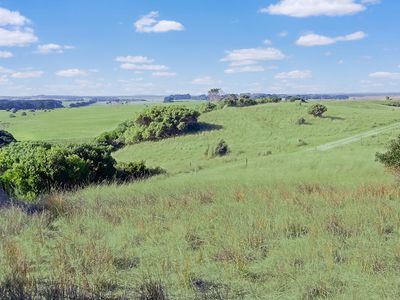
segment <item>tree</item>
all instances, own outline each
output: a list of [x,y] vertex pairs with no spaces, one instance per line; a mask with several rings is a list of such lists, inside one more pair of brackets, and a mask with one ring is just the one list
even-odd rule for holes
[[315,104],[311,106],[308,111],[309,114],[314,116],[315,117],[322,117],[323,114],[328,110],[327,107],[321,104]]
[[209,101],[219,101],[222,97],[223,94],[221,89],[219,88],[214,88],[210,90],[209,89],[208,95]]
[[376,160],[381,163],[385,165],[385,167],[393,172],[398,176],[400,175],[400,136],[398,136],[397,139],[391,141],[388,147],[388,148],[387,152],[383,153],[376,153]]
[[0,130],[0,148],[1,148],[10,144],[11,143],[16,142],[16,141],[12,134],[6,131],[2,130]]

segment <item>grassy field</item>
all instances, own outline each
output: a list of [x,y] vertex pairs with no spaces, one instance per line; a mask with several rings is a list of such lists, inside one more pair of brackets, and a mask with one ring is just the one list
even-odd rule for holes
[[[131,299],[148,294],[149,290],[167,293],[170,299],[395,299],[400,297],[398,273],[400,269],[400,190],[394,177],[375,161],[375,152],[384,150],[388,141],[400,133],[399,128],[324,152],[314,150],[317,146],[400,121],[399,111],[374,102],[326,102],[328,112],[326,118],[316,119],[306,115],[307,106],[290,103],[269,104],[245,108],[229,108],[201,115],[200,122],[218,125],[219,129],[156,142],[138,144],[125,148],[114,154],[118,161],[145,159],[149,165],[165,167],[169,174],[139,182],[122,185],[98,185],[72,193],[52,195],[46,199],[52,209],[43,213],[30,215],[16,208],[0,210],[0,293],[7,288],[6,283],[24,283],[24,287],[44,289],[50,284],[64,291],[68,288],[87,297],[102,297],[108,299]],[[62,110],[11,119],[5,114],[0,115],[0,121],[19,139],[52,140],[87,140],[131,117],[144,106],[89,107],[73,110]],[[214,147],[222,137],[230,145],[231,153],[223,158],[211,158],[205,154],[208,149]],[[303,115],[310,124],[301,126],[294,124]],[[18,291],[18,284],[10,285]]]

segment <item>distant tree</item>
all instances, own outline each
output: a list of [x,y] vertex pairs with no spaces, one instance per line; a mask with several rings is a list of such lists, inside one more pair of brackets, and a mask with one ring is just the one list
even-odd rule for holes
[[221,89],[219,88],[214,88],[209,90],[208,95],[209,101],[219,101],[221,99],[223,94]]
[[13,142],[17,142],[16,141],[12,134],[6,131],[2,130],[0,130],[0,148],[8,145]]
[[308,111],[309,114],[314,116],[315,117],[322,117],[323,114],[327,111],[327,107],[321,104],[315,104],[311,106]]
[[400,136],[398,136],[397,139],[391,141],[386,152],[384,153],[376,153],[376,160],[385,165],[385,167],[394,173],[395,175],[400,176]]

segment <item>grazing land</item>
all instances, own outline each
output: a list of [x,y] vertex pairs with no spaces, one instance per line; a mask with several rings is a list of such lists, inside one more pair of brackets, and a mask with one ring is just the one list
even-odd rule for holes
[[[309,104],[289,103],[267,104],[241,108],[226,108],[202,114],[199,122],[215,125],[209,130],[154,142],[145,142],[124,147],[113,154],[118,162],[145,160],[147,164],[165,169],[168,173],[144,181],[121,184],[98,184],[77,191],[54,193],[43,199],[49,209],[32,213],[16,207],[0,210],[0,286],[0,293],[11,290],[22,293],[20,289],[44,290],[57,287],[63,293],[73,292],[87,298],[131,299],[152,291],[162,293],[172,299],[304,299],[332,298],[341,299],[394,299],[400,296],[398,273],[400,269],[400,190],[394,176],[375,160],[375,153],[384,151],[389,141],[400,134],[398,109],[370,101],[325,101],[328,111],[323,118],[315,118],[307,114]],[[75,142],[92,140],[102,132],[116,128],[121,122],[132,118],[144,109],[144,105],[97,106],[41,112],[9,118],[8,113],[0,112],[0,125],[20,140]],[[222,138],[230,146],[228,155],[216,158],[210,154]],[[295,124],[300,117],[307,119],[304,125]],[[196,109],[196,104],[187,104]],[[335,147],[326,147],[334,142]]]

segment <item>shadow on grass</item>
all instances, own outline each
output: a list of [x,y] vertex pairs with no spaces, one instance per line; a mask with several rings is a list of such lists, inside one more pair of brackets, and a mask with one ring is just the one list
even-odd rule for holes
[[224,128],[223,127],[222,125],[206,123],[204,122],[199,122],[196,124],[191,126],[190,130],[188,132],[189,134],[194,133],[208,131],[220,130]]
[[324,116],[321,118],[330,119],[332,121],[336,120],[340,120],[342,121],[346,120],[345,118],[333,116]]

